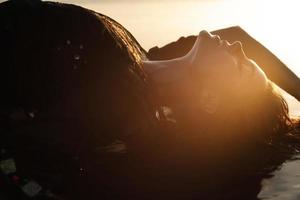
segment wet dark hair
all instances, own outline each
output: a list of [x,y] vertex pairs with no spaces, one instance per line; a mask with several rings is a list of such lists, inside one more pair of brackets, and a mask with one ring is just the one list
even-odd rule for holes
[[[50,188],[53,192],[72,199],[93,199],[100,191],[101,195],[114,196],[109,184],[123,185],[113,176],[108,171],[111,166],[107,168],[100,163],[112,159],[104,153],[103,148],[117,141],[131,142],[155,133],[158,122],[156,115],[157,107],[151,96],[148,87],[147,78],[142,69],[141,60],[146,57],[146,52],[129,32],[118,23],[107,16],[73,5],[50,2],[38,2],[31,4],[21,1],[9,1],[0,4],[0,20],[1,62],[1,82],[0,86],[2,93],[0,101],[1,111],[1,118],[0,147],[10,152],[16,161],[19,175],[36,180],[42,185]],[[83,185],[91,181],[93,175],[94,182],[87,187]],[[16,195],[14,199],[21,199],[18,193],[9,195]],[[84,174],[88,171],[91,175]]]
[[[7,110],[12,109],[22,109],[26,112],[35,112],[41,117],[82,119],[90,125],[86,126],[98,126],[100,133],[92,133],[96,135],[106,135],[110,137],[112,133],[131,134],[127,127],[132,126],[152,126],[155,122],[155,109],[150,99],[150,95],[147,91],[147,81],[140,62],[145,56],[145,52],[130,33],[119,24],[108,17],[77,6],[50,2],[43,2],[32,6],[15,1],[1,3],[1,39],[5,45],[1,57],[5,61],[1,77],[3,96],[0,104]],[[101,128],[97,125],[101,122]]]

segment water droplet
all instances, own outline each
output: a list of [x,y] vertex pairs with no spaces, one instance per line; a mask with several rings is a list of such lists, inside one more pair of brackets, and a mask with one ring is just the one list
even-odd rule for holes
[[79,68],[78,67],[77,65],[73,65],[73,69],[75,70]]
[[84,175],[84,170],[81,166],[81,168],[79,168],[79,175],[82,175],[80,176]]
[[61,47],[57,47],[57,51],[60,51],[61,49]]
[[80,59],[80,55],[76,54],[75,53],[74,58],[75,60],[79,60]]
[[69,45],[72,43],[70,42],[72,41],[68,40],[65,42]]
[[29,112],[28,114],[30,118],[34,118],[35,117],[35,113],[33,112]]
[[83,49],[83,45],[81,44],[79,47],[79,49]]
[[157,110],[155,114],[157,119],[160,120],[159,110],[158,112]]
[[79,169],[81,174],[82,173],[84,172],[84,169],[82,168]]

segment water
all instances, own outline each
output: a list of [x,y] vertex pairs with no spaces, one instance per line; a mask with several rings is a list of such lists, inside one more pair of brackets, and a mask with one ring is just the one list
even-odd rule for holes
[[[145,0],[141,1],[132,1],[128,0],[122,1],[104,1],[100,3],[95,1],[64,0],[64,2],[77,4],[92,9],[109,16],[118,21],[128,29],[137,39],[146,50],[154,46],[161,46],[177,39],[181,36],[194,35],[198,34],[201,29],[211,30],[236,25],[241,25],[244,29],[270,49],[284,61],[296,74],[300,75],[300,64],[297,52],[300,45],[300,40],[295,40],[294,35],[300,35],[300,31],[293,26],[299,22],[295,21],[300,18],[300,12],[297,11],[296,1],[266,1],[252,0],[244,1],[230,0],[226,1],[218,0],[202,0],[172,1],[168,0],[162,1],[150,1]],[[295,160],[284,163],[281,168],[274,172],[271,178],[265,179],[261,182],[262,188],[257,197],[261,199],[282,200],[292,200],[300,199],[300,160]],[[300,116],[300,103],[288,94],[284,94],[290,107],[291,115],[296,116]],[[122,150],[123,146],[117,143],[110,151]],[[293,34],[280,41],[281,35]]]
[[280,170],[278,170],[273,173],[273,177],[269,179],[264,179],[262,182],[262,187],[261,191],[258,196],[261,199],[284,200],[299,200],[300,198],[300,160],[296,160],[294,161],[290,161],[286,163],[283,164]]

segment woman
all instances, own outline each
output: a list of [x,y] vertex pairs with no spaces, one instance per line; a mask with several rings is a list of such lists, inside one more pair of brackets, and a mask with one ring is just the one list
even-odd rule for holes
[[[150,77],[155,87],[159,94],[161,104],[173,108],[175,118],[182,117],[178,122],[185,121],[194,128],[196,127],[190,122],[198,123],[202,128],[206,125],[211,126],[211,122],[222,122],[222,129],[231,128],[233,133],[248,132],[251,136],[256,135],[260,137],[266,134],[286,132],[291,128],[292,122],[289,116],[287,104],[275,87],[262,70],[253,60],[248,58],[243,50],[241,42],[237,41],[230,44],[227,40],[221,40],[220,36],[211,34],[206,31],[201,31],[192,48],[184,55],[180,57],[168,60],[148,61],[143,62],[145,70]],[[286,70],[283,76],[290,76],[289,84],[294,86],[289,87],[290,91],[296,91],[292,95],[297,96],[299,92],[295,89],[299,87],[299,81],[297,77],[282,66],[281,71]],[[198,122],[202,119],[206,121],[205,123]],[[237,129],[241,124],[243,129]]]
[[[126,29],[108,17],[77,6],[50,2],[26,1],[9,1],[1,4],[0,9],[1,73],[0,86],[3,94],[0,100],[1,110],[1,161],[10,157],[10,165],[14,159],[17,165],[9,171],[2,171],[0,178],[8,190],[0,188],[4,196],[13,196],[18,199],[28,196],[69,199],[148,199],[156,197],[187,197],[188,193],[193,198],[201,196],[199,185],[207,187],[210,173],[203,169],[212,169],[221,158],[215,159],[213,152],[216,148],[210,148],[207,141],[224,152],[223,142],[242,140],[255,141],[261,137],[266,144],[270,139],[260,136],[264,133],[268,136],[274,132],[279,133],[285,132],[291,123],[284,100],[274,92],[270,82],[254,63],[244,56],[239,43],[229,44],[206,32],[201,32],[193,48],[187,44],[182,48],[176,42],[161,49],[155,49],[147,53]],[[297,97],[299,81],[283,64],[265,67],[267,72],[283,72],[278,79],[272,75],[278,84]],[[257,73],[250,88],[246,80],[252,72],[241,70],[241,76],[237,70],[241,60],[246,67],[255,69]],[[151,58],[167,56],[170,45],[175,59],[150,63],[147,58]],[[221,39],[235,35],[237,29],[220,30]],[[176,123],[169,120],[162,108],[168,106],[174,113],[172,117]],[[27,179],[33,179],[41,185],[42,189],[33,184],[27,184]],[[246,42],[244,47],[257,46],[257,43]],[[268,53],[260,55],[269,56],[277,62],[276,58]],[[161,64],[171,65],[161,70]],[[219,131],[226,133],[228,140]],[[195,193],[186,192],[193,188]],[[231,39],[243,41],[239,37]],[[256,146],[255,151],[263,149]],[[216,64],[222,64],[221,70]],[[186,39],[193,42],[195,38]],[[242,137],[231,137],[238,134]],[[204,140],[193,140],[200,137]],[[240,141],[231,144],[239,145]],[[178,191],[175,195],[173,189]]]

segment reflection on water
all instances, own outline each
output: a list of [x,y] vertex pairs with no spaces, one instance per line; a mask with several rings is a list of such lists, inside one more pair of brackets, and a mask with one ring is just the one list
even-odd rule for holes
[[281,168],[281,169],[274,172],[273,173],[273,177],[269,179],[264,179],[262,182],[262,189],[258,196],[260,199],[281,200],[299,200],[300,198],[300,160],[295,160],[284,163]]

